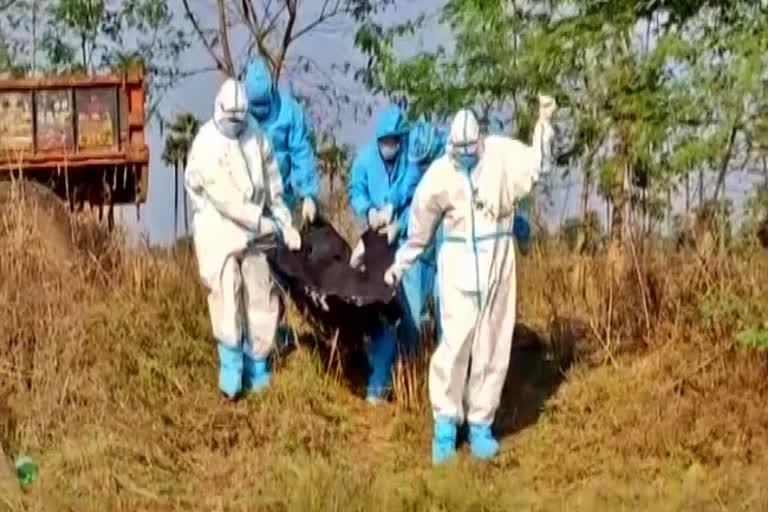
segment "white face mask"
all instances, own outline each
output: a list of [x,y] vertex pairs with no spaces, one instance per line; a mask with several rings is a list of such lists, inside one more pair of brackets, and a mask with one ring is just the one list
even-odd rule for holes
[[245,129],[245,123],[243,119],[239,118],[239,116],[226,116],[216,122],[217,129],[226,137],[234,139],[239,137]]
[[379,151],[381,156],[383,160],[387,161],[391,161],[395,159],[398,153],[401,145],[397,142],[393,143],[389,142],[379,142]]

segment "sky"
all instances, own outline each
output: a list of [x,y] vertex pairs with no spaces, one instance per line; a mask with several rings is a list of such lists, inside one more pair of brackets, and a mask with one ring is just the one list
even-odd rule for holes
[[[151,123],[148,130],[147,142],[150,152],[149,187],[147,203],[141,206],[140,221],[136,221],[136,208],[132,206],[122,207],[116,216],[118,221],[128,227],[133,235],[154,244],[169,244],[173,239],[173,171],[165,166],[161,158],[164,142],[157,123]],[[191,112],[203,121],[210,118],[220,78],[217,73],[206,73],[186,80],[165,95],[161,107],[164,117],[171,118],[182,112]],[[353,30],[337,31],[318,31],[298,40],[292,48],[291,56],[305,55],[327,68],[333,63],[348,60],[356,64],[364,63],[363,57],[353,46]],[[378,112],[375,108],[371,119],[355,120],[351,112],[342,115],[342,126],[334,134],[339,141],[350,145],[354,148],[364,144],[373,131],[373,122]],[[385,24],[410,19],[424,11],[435,12],[442,6],[445,0],[400,0],[394,9],[390,9],[379,18]],[[403,52],[434,48],[438,44],[449,44],[451,40],[446,29],[434,26],[413,40],[411,48],[404,48]],[[201,46],[194,46],[183,57],[185,67],[195,69],[212,62],[209,54]],[[242,46],[242,39],[233,34],[233,48]],[[183,234],[183,220],[180,212],[179,225],[179,236]],[[358,94],[367,94],[360,87],[350,83]],[[179,182],[180,190],[183,185],[181,176]],[[376,101],[379,110],[383,103]]]
[[[148,144],[150,148],[149,200],[141,207],[140,221],[136,217],[136,209],[132,206],[120,208],[117,214],[118,222],[123,223],[134,237],[155,244],[169,244],[173,239],[173,172],[162,163],[163,140],[157,123],[151,123],[148,132]],[[336,25],[329,30],[315,32],[296,42],[290,56],[306,56],[328,69],[333,62],[351,61],[354,65],[364,63],[363,57],[353,46],[354,31],[351,25],[344,27]],[[416,37],[400,44],[397,50],[402,55],[417,51],[434,49],[438,45],[451,46],[450,30],[437,24],[435,14],[446,0],[400,0],[395,8],[387,12],[378,19],[385,24],[406,20],[426,11],[434,21]],[[169,119],[182,112],[191,112],[204,121],[210,117],[220,78],[215,72],[195,76],[181,83],[164,97],[161,109],[165,118]],[[567,178],[561,178],[561,168],[554,177],[555,186],[544,218],[551,229],[578,212],[581,178],[574,172]],[[351,112],[343,112],[341,126],[334,134],[338,140],[355,148],[365,143],[372,133],[374,120],[379,110],[375,109],[370,119],[355,119]],[[194,46],[183,57],[184,68],[194,69],[210,64],[211,58],[201,46]],[[751,187],[750,182],[738,175],[731,175],[726,186],[727,194],[738,201]],[[603,201],[595,197],[590,205],[604,218],[606,210]],[[242,47],[245,41],[242,34],[232,34],[233,48]],[[684,198],[679,196],[673,201],[675,211],[682,211]],[[358,84],[346,83],[356,94],[366,94]],[[183,222],[180,212],[179,234],[183,236]],[[384,104],[371,98],[380,110]],[[179,191],[183,188],[180,176]]]

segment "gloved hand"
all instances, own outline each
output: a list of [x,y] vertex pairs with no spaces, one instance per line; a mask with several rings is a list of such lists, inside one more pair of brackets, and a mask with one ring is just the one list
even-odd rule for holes
[[530,225],[525,215],[521,214],[515,214],[513,221],[513,231],[514,235],[521,243],[526,244],[530,239]]
[[391,222],[392,222],[394,213],[394,208],[391,203],[387,203],[384,207],[380,209],[380,214],[381,212],[383,222],[382,225],[383,226]]
[[372,208],[368,211],[368,223],[370,228],[376,230],[385,226],[392,220],[393,212],[393,208],[391,204],[388,204],[380,209]]
[[275,234],[279,231],[277,225],[273,219],[268,217],[262,216],[259,221],[259,234],[264,235],[264,236],[269,235]]
[[311,197],[307,197],[303,199],[302,216],[302,222],[314,223],[317,213],[317,209],[315,201]]
[[298,251],[301,247],[301,237],[298,231],[292,225],[288,224],[289,225],[282,226],[281,232],[283,240],[286,246],[292,251]]
[[400,282],[402,278],[403,274],[403,268],[396,263],[393,263],[385,272],[384,276],[384,280],[387,285],[393,288],[397,286]]
[[539,120],[546,122],[550,121],[553,113],[556,108],[556,103],[555,99],[551,96],[545,95],[539,95]]
[[360,269],[361,265],[362,265],[365,252],[365,247],[362,239],[360,239],[352,252],[349,263],[352,268],[356,269]]
[[379,233],[386,234],[388,243],[391,246],[397,238],[399,231],[399,224],[396,222],[391,222],[379,230]]

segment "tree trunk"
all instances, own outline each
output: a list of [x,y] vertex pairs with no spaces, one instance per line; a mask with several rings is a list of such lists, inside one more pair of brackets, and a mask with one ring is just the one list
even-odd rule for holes
[[184,225],[185,233],[185,237],[189,235],[188,212],[187,199],[187,195],[186,188],[182,186],[183,206]]
[[179,197],[178,190],[178,161],[174,165],[174,241],[178,238],[178,234],[177,230],[178,224],[178,211],[179,213],[178,202]]
[[624,189],[624,178],[622,177],[620,184],[614,188],[612,200],[613,206],[611,218],[611,238],[618,241],[621,241],[624,227],[624,221],[627,195]]
[[87,35],[83,32],[81,35],[81,53],[83,65],[83,68],[88,72],[87,51],[86,47],[87,43]]
[[580,209],[580,214],[582,223],[586,221],[589,205],[588,205],[591,192],[591,170],[585,166],[583,170],[584,174],[583,183],[581,194]]
[[235,74],[233,61],[229,41],[228,29],[225,9],[224,4],[224,0],[217,0],[217,5],[219,21],[219,35],[222,47],[223,59],[226,69],[224,70],[230,77],[234,77]]
[[626,184],[628,176],[631,176],[629,166],[627,151],[627,140],[625,134],[625,130],[621,129],[618,151],[618,155],[621,159],[621,174],[618,181],[611,192],[613,206],[611,228],[611,240],[621,243],[623,237],[627,198]]
[[672,195],[672,188],[670,185],[667,189],[667,229],[669,234],[673,232],[673,218]]
[[732,156],[735,139],[738,131],[735,126],[731,129],[728,144],[721,160],[719,173],[713,197],[714,200],[718,200],[721,194],[724,194],[726,176]]

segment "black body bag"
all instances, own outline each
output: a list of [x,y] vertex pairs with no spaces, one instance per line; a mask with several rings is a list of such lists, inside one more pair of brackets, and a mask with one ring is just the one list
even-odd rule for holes
[[384,283],[384,273],[394,260],[395,248],[387,244],[386,236],[367,230],[362,237],[366,248],[364,259],[364,272],[351,268],[349,264],[352,249],[327,220],[318,218],[315,223],[302,230],[302,248],[297,251],[291,251],[281,243],[265,252],[273,273],[295,303],[312,314],[314,320],[330,331],[341,329],[348,333],[365,333],[383,317],[390,322],[396,321],[401,313],[395,297],[395,290]]

